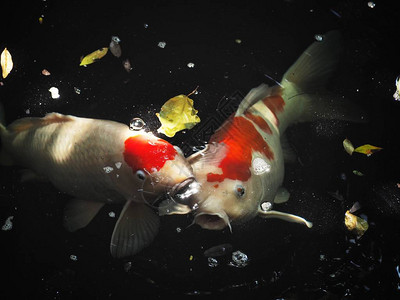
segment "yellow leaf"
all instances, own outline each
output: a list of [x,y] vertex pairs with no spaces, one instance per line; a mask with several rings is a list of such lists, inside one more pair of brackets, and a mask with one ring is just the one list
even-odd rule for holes
[[354,151],[354,147],[351,142],[351,141],[346,138],[343,142],[343,145],[346,152],[351,156]]
[[80,66],[85,66],[93,63],[100,59],[106,55],[108,51],[108,48],[106,47],[102,48],[101,48],[85,56],[81,61]]
[[361,146],[356,148],[354,151],[355,152],[361,153],[366,155],[369,156],[383,149],[383,148],[375,146],[368,144]]
[[196,115],[198,111],[194,109],[193,104],[193,100],[185,95],[179,95],[168,100],[161,108],[161,112],[156,114],[162,125],[158,130],[158,132],[162,133],[169,137],[173,137],[176,132],[186,129],[190,129],[200,122],[200,118]]
[[367,221],[357,216],[353,215],[350,211],[346,211],[345,216],[345,224],[348,230],[355,233],[356,234],[360,237],[365,233],[369,226]]
[[2,74],[3,78],[6,78],[11,71],[13,67],[13,64],[12,57],[9,51],[8,51],[6,47],[1,54],[0,62],[2,70]]

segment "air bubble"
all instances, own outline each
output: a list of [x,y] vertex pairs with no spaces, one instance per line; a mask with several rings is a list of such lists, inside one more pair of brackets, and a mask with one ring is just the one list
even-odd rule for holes
[[137,131],[144,129],[142,128],[147,124],[140,118],[133,118],[130,122],[130,130]]

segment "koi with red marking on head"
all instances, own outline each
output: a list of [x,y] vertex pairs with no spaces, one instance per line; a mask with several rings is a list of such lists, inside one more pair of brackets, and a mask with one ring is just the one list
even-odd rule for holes
[[[187,205],[191,208],[194,215],[194,222],[205,229],[220,230],[231,226],[231,222],[243,222],[258,216],[266,218],[277,218],[311,227],[312,223],[299,216],[272,210],[273,204],[287,201],[290,195],[282,186],[284,175],[284,157],[293,159],[293,153],[282,149],[281,138],[287,127],[299,121],[311,121],[317,118],[340,119],[355,121],[363,121],[360,119],[349,119],[343,111],[343,104],[336,106],[328,97],[325,101],[321,95],[316,93],[327,81],[338,60],[340,52],[340,33],[333,31],[324,35],[323,40],[310,45],[284,75],[279,85],[272,87],[262,84],[248,93],[239,106],[238,110],[214,133],[205,149],[190,156],[188,160],[192,166],[195,177],[200,186],[199,192],[193,195]],[[174,214],[173,209],[165,212],[165,214]]]
[[180,149],[144,130],[132,131],[127,125],[111,121],[83,118],[55,113],[51,113],[42,118],[25,118],[17,120],[6,127],[0,123],[1,154],[0,163],[4,165],[17,165],[30,170],[29,175],[47,179],[60,190],[74,197],[66,206],[64,217],[64,225],[70,232],[85,227],[106,203],[122,204],[123,208],[117,221],[111,238],[110,249],[112,256],[123,257],[136,254],[153,240],[158,231],[159,219],[151,207],[160,196],[167,194],[174,198],[181,194],[188,196],[194,191],[195,183],[191,167],[185,159]]

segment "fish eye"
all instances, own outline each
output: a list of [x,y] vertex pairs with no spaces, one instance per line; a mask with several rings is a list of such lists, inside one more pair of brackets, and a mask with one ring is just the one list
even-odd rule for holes
[[241,185],[236,185],[235,188],[235,192],[236,196],[240,198],[244,196],[245,192],[245,188]]
[[145,172],[142,170],[138,170],[137,172],[136,170],[136,175],[138,179],[143,180],[145,180],[146,176]]

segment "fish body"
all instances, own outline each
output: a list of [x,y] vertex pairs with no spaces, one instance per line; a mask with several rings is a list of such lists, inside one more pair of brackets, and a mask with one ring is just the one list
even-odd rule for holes
[[74,231],[87,225],[105,203],[118,203],[125,206],[115,227],[111,243],[111,252],[114,256],[119,257],[135,254],[151,242],[158,230],[159,220],[147,204],[152,204],[159,196],[193,177],[191,168],[178,149],[167,142],[143,130],[133,131],[126,125],[112,121],[83,118],[55,113],[51,113],[42,118],[24,118],[15,121],[6,127],[0,124],[0,136],[2,145],[0,161],[3,164],[14,164],[29,170],[24,177],[38,177],[47,179],[60,190],[74,197],[66,206],[64,222],[67,229]]
[[[241,102],[236,112],[214,133],[205,149],[190,156],[188,160],[192,165],[196,180],[200,185],[199,192],[193,195],[190,200],[186,200],[194,215],[194,222],[206,229],[219,230],[231,225],[231,222],[245,222],[257,216],[278,218],[293,222],[301,223],[311,228],[312,223],[299,216],[272,210],[273,204],[288,201],[289,192],[282,187],[284,175],[284,159],[293,160],[294,155],[286,145],[284,134],[287,127],[294,123],[302,121],[311,121],[317,118],[348,119],[343,113],[343,109],[328,99],[323,99],[317,92],[327,81],[338,60],[341,50],[339,32],[331,31],[323,36],[322,40],[310,45],[284,75],[279,85],[272,87],[263,84],[251,90]],[[171,215],[174,210],[168,210]]]

